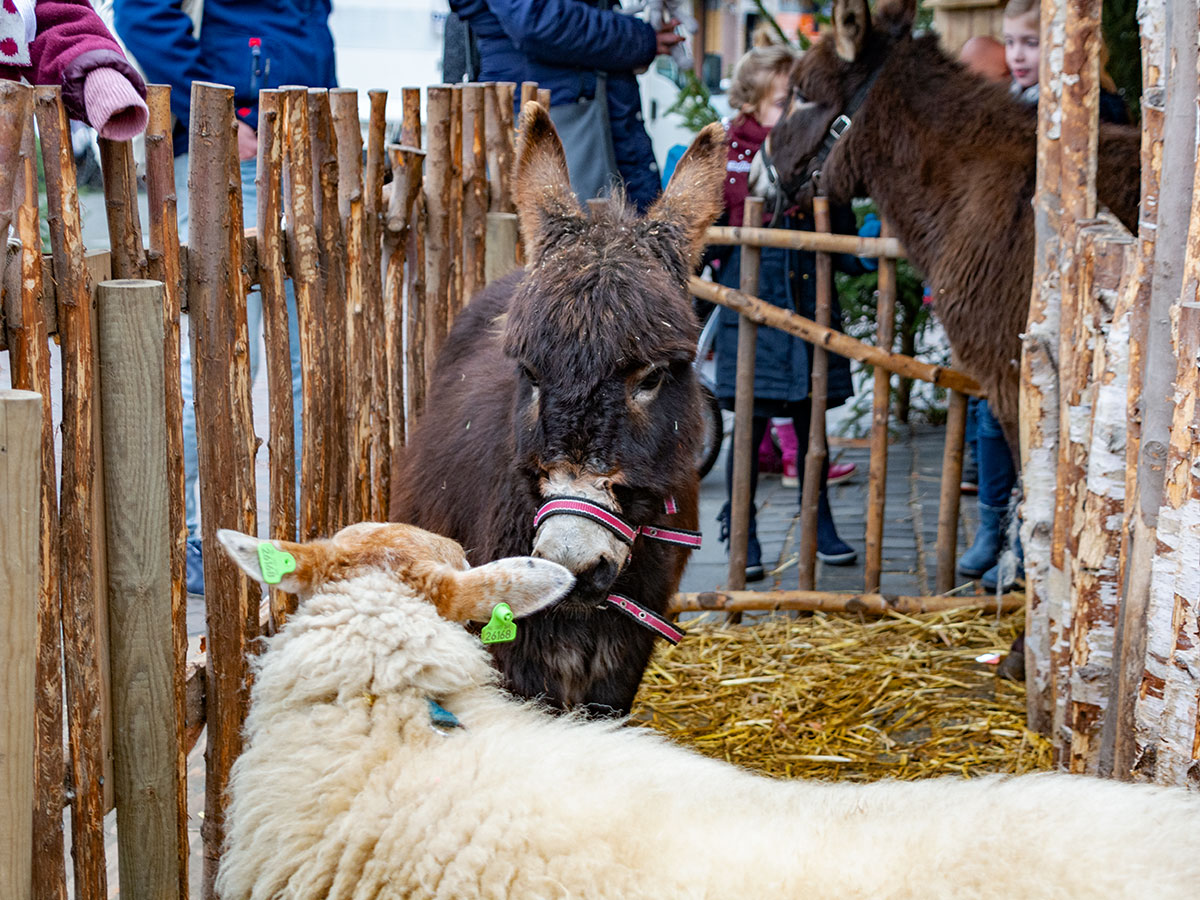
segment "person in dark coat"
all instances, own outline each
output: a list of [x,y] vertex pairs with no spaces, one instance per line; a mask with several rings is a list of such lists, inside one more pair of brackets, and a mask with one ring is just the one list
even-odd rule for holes
[[[243,226],[250,229],[257,224],[256,166],[259,89],[295,85],[322,88],[337,87],[333,38],[328,23],[332,0],[203,0],[200,22],[194,22],[179,0],[114,0],[113,9],[115,31],[150,80],[171,85],[171,109],[177,120],[174,130],[175,176],[180,235],[185,235],[188,218],[188,135],[192,81],[213,82],[233,86],[243,205]],[[186,519],[189,532],[187,558],[187,589],[194,594],[204,593],[203,560],[197,497],[198,469],[196,417],[205,413],[194,409],[189,341],[182,344],[182,370]],[[287,302],[297,454],[301,447],[302,370],[300,363],[298,317],[291,279],[284,282]],[[251,378],[256,376],[260,360],[262,317],[261,295],[256,291],[246,297]]]
[[61,86],[64,106],[70,118],[88,123],[104,138],[119,141],[128,140],[144,130],[148,117],[143,80],[87,0],[25,0],[4,3],[0,15],[0,79],[19,80],[23,77],[32,84]]
[[[791,48],[773,45],[751,49],[736,65],[730,92],[730,104],[740,111],[730,126],[725,199],[729,225],[741,226],[751,161],[781,114],[787,97],[787,74],[795,57]],[[811,409],[812,345],[783,331],[762,326],[757,330],[752,447],[759,447],[771,418],[791,418],[801,443],[807,442]],[[773,248],[761,249],[758,298],[815,320],[815,257],[813,253]],[[716,342],[716,396],[725,409],[734,409],[739,314],[723,305],[718,311]],[[850,565],[856,560],[857,552],[838,537],[827,498],[827,463],[822,473],[818,510],[818,558],[831,565]],[[831,353],[828,358],[827,404],[832,409],[854,395],[848,359]],[[752,453],[750,536],[747,551],[746,581],[764,578],[760,544],[756,535],[754,497],[758,475],[758,452]],[[740,290],[740,251],[733,253],[721,268],[719,282]],[[853,234],[855,219],[848,207],[831,207],[833,231]],[[793,210],[779,225],[800,230],[813,231],[811,217]],[[855,257],[834,256],[835,266],[855,274],[863,270]],[[730,504],[726,503],[720,514],[722,540],[727,540]],[[830,320],[838,327],[842,315],[834,293]],[[733,459],[728,455],[726,479],[731,498]],[[767,213],[761,225],[768,225],[772,215]]]
[[[678,22],[670,22],[658,31],[642,20],[616,11],[617,0],[545,0],[539,4],[523,0],[450,0],[451,10],[469,25],[478,50],[480,70],[474,77],[480,81],[537,82],[540,88],[550,89],[552,118],[555,108],[597,97],[597,71],[605,73],[608,117],[614,156],[628,198],[643,212],[660,192],[659,173],[650,139],[643,124],[636,72],[645,70],[656,57],[684,38],[673,31]],[[573,161],[572,147],[567,147],[568,163]]]

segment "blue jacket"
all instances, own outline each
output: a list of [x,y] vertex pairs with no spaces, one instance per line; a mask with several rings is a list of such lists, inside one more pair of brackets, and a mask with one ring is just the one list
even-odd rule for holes
[[648,66],[655,57],[656,33],[648,23],[612,10],[616,0],[598,0],[598,4],[577,0],[450,0],[451,9],[469,24],[476,39],[480,57],[479,81],[535,82],[551,91],[551,105],[556,106],[595,96],[596,70],[607,71],[607,96],[615,156],[629,196],[643,211],[660,192],[659,176],[651,142],[642,123],[640,94],[634,71]]
[[[336,76],[333,40],[328,23],[332,0],[205,0],[199,40],[192,35],[191,21],[181,9],[180,0],[114,0],[114,28],[147,77],[148,82],[169,84],[172,89],[171,108],[178,121],[173,141],[176,155],[186,152],[190,105],[190,88],[192,81],[207,81],[233,86],[238,117],[257,129],[258,89],[292,84],[313,87],[336,87]],[[252,37],[260,40],[257,57],[251,47]]]

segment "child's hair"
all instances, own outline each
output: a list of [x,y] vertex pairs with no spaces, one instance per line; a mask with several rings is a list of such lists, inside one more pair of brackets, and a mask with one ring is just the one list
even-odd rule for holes
[[797,52],[782,43],[753,48],[740,58],[734,69],[728,96],[731,108],[742,112],[753,111],[765,96],[773,79],[779,74],[788,72],[797,57]]
[[1032,12],[1040,12],[1041,0],[1008,0],[1004,8],[1003,17],[1010,19],[1022,17]]

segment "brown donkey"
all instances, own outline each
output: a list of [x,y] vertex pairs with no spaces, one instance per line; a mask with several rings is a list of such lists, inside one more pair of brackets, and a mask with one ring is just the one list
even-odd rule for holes
[[[785,193],[802,203],[813,196],[813,181],[835,203],[869,195],[894,228],[914,264],[924,273],[958,364],[981,382],[1014,450],[1017,435],[1020,337],[1026,326],[1034,259],[1033,195],[1035,183],[1036,117],[999,86],[974,75],[939,49],[936,36],[912,37],[916,0],[892,0],[879,4],[873,21],[865,0],[835,0],[832,31],[798,61],[791,76],[791,109],[770,135],[768,146]],[[1135,231],[1139,193],[1139,134],[1136,128],[1102,125],[1097,183],[1098,197],[1131,231]]]
[[533,102],[523,109],[515,178],[518,213],[528,261],[525,269],[487,287],[460,316],[438,354],[425,411],[397,469],[391,517],[450,537],[463,544],[473,565],[527,553],[562,564],[575,575],[575,586],[564,600],[522,622],[514,643],[496,645],[495,658],[509,689],[561,708],[582,707],[601,715],[628,713],[656,636],[678,639],[678,631],[662,617],[697,538],[698,476],[694,460],[701,433],[699,388],[692,364],[699,332],[685,286],[703,248],[705,230],[721,211],[725,152],[723,129],[717,124],[704,129],[681,160],[669,187],[642,219],[619,196],[591,218],[584,215],[569,185],[563,148],[545,112]]

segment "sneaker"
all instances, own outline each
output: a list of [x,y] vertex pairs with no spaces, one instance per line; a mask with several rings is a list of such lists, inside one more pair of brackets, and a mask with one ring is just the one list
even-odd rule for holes
[[747,559],[745,571],[745,581],[748,583],[760,581],[765,578],[765,569],[761,560],[761,545],[756,536],[750,535],[747,542]]
[[205,591],[201,540],[197,538],[188,538],[186,553],[186,585],[188,594],[203,595]]
[[843,483],[853,477],[857,471],[857,465],[852,462],[847,463],[837,463],[829,466],[827,480],[827,484],[832,485]]
[[795,488],[800,486],[798,466],[795,458],[790,459],[786,457],[783,460],[783,472],[781,482],[784,487],[788,487]]
[[846,566],[854,564],[857,558],[857,551],[840,539],[835,537],[829,541],[825,547],[819,547],[816,555],[818,559],[827,564],[837,566]]

